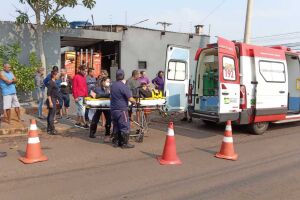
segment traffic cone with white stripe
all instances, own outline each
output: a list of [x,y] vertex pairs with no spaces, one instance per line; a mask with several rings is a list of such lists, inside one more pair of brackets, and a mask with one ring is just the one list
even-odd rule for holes
[[28,140],[25,157],[20,157],[19,160],[23,162],[25,164],[31,164],[37,162],[47,161],[48,159],[47,157],[42,154],[40,142],[38,135],[37,127],[35,119],[31,119],[30,122],[31,122],[29,131],[28,136]]
[[234,150],[233,141],[232,132],[231,121],[229,120],[228,119],[227,124],[225,130],[224,136],[221,147],[220,152],[215,155],[218,158],[226,159],[231,160],[237,160],[238,156],[235,152]]
[[173,122],[169,122],[168,131],[166,138],[166,139],[162,156],[160,156],[159,155],[158,160],[161,165],[171,165],[182,164],[181,160],[178,157],[176,151],[176,145],[174,133],[174,127]]

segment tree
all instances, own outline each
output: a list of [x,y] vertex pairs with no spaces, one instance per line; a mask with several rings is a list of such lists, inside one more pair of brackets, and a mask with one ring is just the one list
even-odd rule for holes
[[[19,0],[20,3],[28,5],[32,10],[34,14],[36,26],[31,26],[35,32],[39,51],[40,53],[40,58],[42,66],[46,69],[46,57],[44,52],[43,39],[43,35],[47,30],[52,29],[59,29],[67,27],[68,23],[64,15],[58,13],[65,8],[73,8],[76,6],[81,5],[89,9],[91,9],[95,6],[96,2],[95,0],[80,0],[82,1],[76,0]],[[27,13],[18,9],[19,16],[15,19],[17,24],[23,24],[30,23],[30,19]]]
[[16,76],[17,80],[16,87],[18,91],[18,92],[22,92],[22,95],[29,92],[33,91],[34,87],[34,78],[33,80],[34,75],[41,64],[36,56],[35,52],[30,53],[29,58],[28,56],[29,65],[25,65],[20,63],[19,58],[20,53],[22,52],[22,48],[21,48],[19,43],[13,43],[15,44],[4,45],[0,45],[0,68],[5,63],[9,63],[12,67],[13,74]]

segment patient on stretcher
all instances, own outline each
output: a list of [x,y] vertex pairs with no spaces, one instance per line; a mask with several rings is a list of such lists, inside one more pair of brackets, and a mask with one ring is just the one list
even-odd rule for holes
[[152,97],[152,93],[148,86],[147,87],[147,83],[143,82],[142,82],[140,87],[139,88],[139,98],[150,98]]
[[133,92],[132,90],[133,96],[135,98],[163,98],[162,91],[160,91],[156,89],[151,89],[146,83],[142,82],[140,87],[136,88]]

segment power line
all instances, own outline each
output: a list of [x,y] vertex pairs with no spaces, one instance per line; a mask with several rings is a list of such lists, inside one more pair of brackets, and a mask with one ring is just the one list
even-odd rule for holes
[[292,47],[296,47],[300,46],[300,42],[296,42],[292,43],[280,44],[277,45],[282,46]]
[[[262,39],[271,40],[275,40],[274,37],[276,38],[277,36],[277,39],[285,39],[287,36],[289,40],[290,36],[291,37],[295,37],[295,35],[300,34],[300,31],[296,31],[296,32],[283,33],[279,34],[268,35],[255,37],[252,37],[251,40],[258,40]],[[242,39],[238,39],[237,41],[242,41]],[[297,39],[298,37],[297,35],[297,38],[294,39]],[[291,38],[293,39],[295,38]]]
[[298,32],[292,32],[279,34],[269,35],[266,36],[252,37],[252,39],[257,39],[264,38],[273,37],[282,36],[294,34],[299,34],[300,32],[300,31],[296,31]]
[[227,1],[225,0],[221,0],[223,1],[212,10],[211,11],[211,12],[202,19],[201,24],[209,17],[217,10]]
[[131,26],[135,26],[144,22],[149,21],[149,19],[145,19],[143,20],[142,20],[138,22],[136,22],[136,23],[131,25]]
[[300,37],[296,37],[292,38],[288,38],[272,39],[260,41],[255,41],[254,43],[258,44],[273,43],[283,43],[294,42],[295,40],[299,40],[300,38]]

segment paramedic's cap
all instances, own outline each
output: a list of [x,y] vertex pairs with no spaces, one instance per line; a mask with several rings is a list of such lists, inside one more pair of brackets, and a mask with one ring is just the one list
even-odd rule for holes
[[124,76],[125,75],[124,70],[120,69],[118,69],[116,73],[116,76]]

